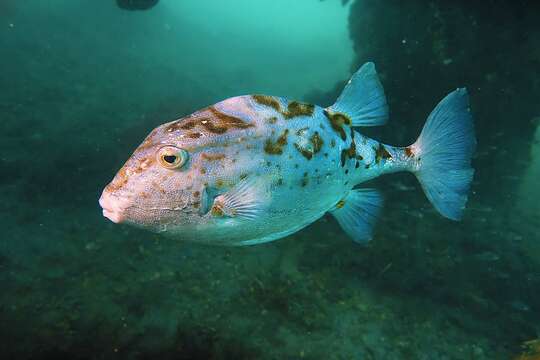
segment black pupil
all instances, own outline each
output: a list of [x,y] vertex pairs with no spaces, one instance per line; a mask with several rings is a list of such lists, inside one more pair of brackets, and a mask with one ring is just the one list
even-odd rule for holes
[[177,156],[175,155],[164,155],[163,159],[168,163],[170,164],[174,164],[176,162]]

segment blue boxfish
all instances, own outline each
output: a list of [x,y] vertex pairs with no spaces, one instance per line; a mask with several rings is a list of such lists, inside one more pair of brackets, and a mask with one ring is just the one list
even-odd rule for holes
[[358,187],[363,183],[384,174],[407,171],[416,175],[428,199],[439,213],[452,220],[461,220],[473,175],[471,160],[476,144],[467,90],[461,87],[448,95],[431,111],[417,141],[407,147],[394,147],[362,135],[357,128],[382,125],[388,120],[388,108],[383,88],[372,62],[365,64],[353,75],[334,104],[326,108],[280,97],[264,95],[248,95],[232,97],[177,120],[160,125],[151,132],[105,188],[99,201],[105,217],[116,223],[127,223],[185,241],[221,245],[251,245],[275,240],[297,232],[329,212],[353,241],[364,244],[373,237],[375,223],[381,212],[383,200],[377,189]]

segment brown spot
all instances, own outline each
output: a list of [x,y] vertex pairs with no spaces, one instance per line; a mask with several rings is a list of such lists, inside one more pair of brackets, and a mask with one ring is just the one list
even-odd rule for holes
[[313,156],[313,152],[307,149],[303,148],[299,145],[296,143],[294,143],[295,148],[308,160],[310,160]]
[[347,149],[343,149],[341,152],[341,165],[342,167],[345,166],[346,160],[349,159],[355,159],[356,157],[356,145],[353,137],[350,147]]
[[345,200],[343,199],[337,202],[339,203],[336,204],[336,208],[340,209],[344,207],[345,203]]
[[148,194],[145,192],[141,192],[140,194],[140,198],[141,197],[144,199],[148,198]]
[[221,153],[202,153],[201,156],[204,160],[213,161],[217,161],[221,160],[225,158],[225,154]]
[[347,139],[346,138],[346,134],[343,125],[351,126],[351,122],[350,118],[346,115],[341,113],[331,113],[327,110],[325,108],[324,113],[324,114],[328,119],[331,125],[332,129],[338,133],[342,139],[343,140]]
[[405,155],[408,157],[414,157],[414,154],[411,148],[410,147],[406,147],[404,151],[405,151]]
[[273,116],[275,117],[271,117],[266,120],[269,124],[275,124],[277,121],[278,120],[277,117]]
[[283,148],[287,143],[287,137],[289,130],[287,129],[286,128],[274,143],[271,139],[267,139],[264,146],[264,150],[267,154],[276,155],[281,155],[283,152]]
[[302,179],[301,180],[301,186],[303,187],[307,186],[309,181],[308,174],[309,173],[305,172]]
[[218,187],[219,188],[224,186],[224,181],[221,179],[217,179],[216,182],[216,187]]
[[[323,145],[323,141],[318,132],[316,132],[308,139],[312,146],[307,148],[302,146],[297,143],[294,143],[295,148],[307,159],[310,160],[314,154],[318,153],[321,149]],[[296,135],[303,136],[303,133],[309,128],[303,128],[298,131]]]
[[287,119],[290,119],[299,116],[312,116],[314,111],[314,105],[305,103],[302,103],[297,101],[293,101],[288,104],[287,111],[283,112],[282,111],[283,116]]
[[218,203],[217,203],[213,205],[211,209],[211,214],[214,216],[220,217],[224,216],[224,214],[223,209],[222,209],[220,204]]
[[318,153],[321,150],[324,143],[318,132],[315,132],[309,139],[311,143],[313,146],[313,151],[314,153]]
[[199,197],[200,196],[200,192],[198,191],[196,191],[193,193],[194,197]]
[[205,175],[207,171],[206,170],[206,169],[203,167],[200,168],[200,173],[204,175],[204,173]]
[[344,149],[341,151],[340,162],[341,160],[341,165],[342,167],[346,165],[345,164],[347,159],[347,151],[348,150]]
[[381,160],[382,159],[387,159],[392,157],[390,153],[387,150],[382,143],[379,143],[379,146],[376,148],[374,148],[375,152],[375,161],[377,165]]
[[270,107],[279,112],[281,111],[281,107],[279,101],[275,98],[271,96],[263,95],[253,95],[252,97],[254,101],[262,105]]
[[200,203],[201,202],[197,201],[193,203],[193,207],[198,208],[200,207]]

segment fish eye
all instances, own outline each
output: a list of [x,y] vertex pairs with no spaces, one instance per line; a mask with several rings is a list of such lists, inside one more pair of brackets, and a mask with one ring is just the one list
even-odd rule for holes
[[169,169],[173,169],[178,168],[182,166],[187,162],[188,158],[188,153],[186,150],[172,146],[166,146],[159,149],[157,154],[157,158],[160,164],[165,168]]

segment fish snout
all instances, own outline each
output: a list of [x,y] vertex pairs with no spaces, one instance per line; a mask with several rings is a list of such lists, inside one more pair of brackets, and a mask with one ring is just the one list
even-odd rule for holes
[[103,216],[115,223],[122,223],[125,219],[125,210],[127,207],[126,201],[109,193],[104,191],[99,199],[99,203],[103,210]]

